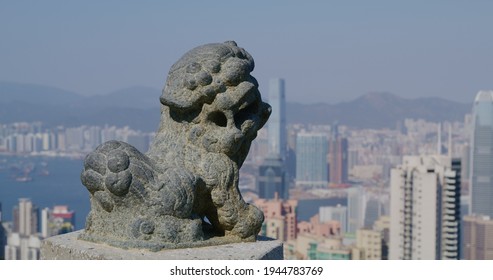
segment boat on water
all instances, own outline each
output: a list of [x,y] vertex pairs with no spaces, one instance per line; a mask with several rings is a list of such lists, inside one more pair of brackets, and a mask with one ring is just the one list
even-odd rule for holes
[[34,179],[30,176],[32,175],[34,170],[35,170],[35,165],[33,162],[29,162],[25,163],[23,162],[19,162],[21,163],[15,163],[10,165],[10,170],[12,175],[11,175],[14,180],[18,182],[29,182],[33,180]]
[[50,174],[49,170],[47,169],[42,169],[38,174],[38,175],[43,176],[49,176]]
[[15,177],[15,181],[20,182],[27,182],[32,181],[32,177],[28,176],[18,176],[20,177]]

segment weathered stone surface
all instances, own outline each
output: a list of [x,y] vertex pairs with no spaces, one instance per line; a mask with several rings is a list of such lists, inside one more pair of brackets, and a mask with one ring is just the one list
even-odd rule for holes
[[259,209],[244,202],[238,189],[239,169],[246,157],[251,143],[270,115],[270,106],[262,101],[256,80],[250,74],[254,67],[254,61],[248,53],[233,42],[202,45],[191,50],[172,66],[161,97],[161,122],[154,141],[146,155],[124,142],[112,141],[103,144],[86,157],[81,179],[90,193],[91,210],[87,218],[85,232],[79,236],[84,240],[99,242],[122,248],[145,248],[155,251],[165,248],[180,248],[204,246],[255,240],[263,221],[263,214]]
[[71,233],[55,236],[44,240],[41,246],[41,259],[46,260],[135,260],[139,259],[170,260],[257,260],[283,260],[283,245],[281,241],[271,239],[264,237],[259,237],[258,242],[233,243],[229,244],[207,247],[191,248],[168,250],[164,250],[157,252],[151,252],[145,249],[123,249],[114,247],[104,244],[99,244],[78,239],[78,236],[84,231],[79,231]]

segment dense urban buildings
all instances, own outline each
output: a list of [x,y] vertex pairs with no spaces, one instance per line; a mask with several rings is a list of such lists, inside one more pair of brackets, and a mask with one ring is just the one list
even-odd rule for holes
[[[73,231],[75,222],[74,221],[75,215],[74,211],[70,211],[67,206],[56,206],[52,209],[44,208],[40,217],[40,211],[29,198],[20,198],[18,204],[13,210],[13,221],[10,223],[0,223],[2,226],[0,230],[0,245],[3,252],[0,256],[8,260],[36,260],[40,258],[39,251],[40,253],[41,240],[48,237]],[[2,245],[2,233],[5,239]]]
[[153,137],[154,133],[146,133],[139,131],[133,130],[128,127],[119,128],[114,126],[88,126],[84,125],[77,127],[67,127],[59,126],[55,128],[45,128],[41,123],[37,122],[30,123],[24,122],[9,124],[0,124],[0,153],[23,155],[82,157],[88,152],[93,150],[102,143],[111,140],[118,140],[127,142],[133,145],[142,152],[146,152]]
[[460,222],[460,192],[461,188],[460,179],[460,161],[454,160],[446,156],[405,156],[402,164],[391,170],[391,212],[390,235],[390,246],[389,259],[420,259],[424,260],[443,259],[458,259],[460,252],[459,242]]
[[[490,215],[480,203],[485,203],[487,208],[493,204],[488,182],[493,171],[489,169],[493,143],[493,100],[491,91],[481,91],[476,98],[473,114],[467,115],[460,121],[432,122],[420,119],[408,119],[396,122],[396,128],[366,129],[349,127],[344,124],[315,124],[285,123],[285,105],[284,80],[273,79],[269,88],[269,102],[273,108],[272,116],[266,127],[260,131],[240,172],[240,188],[246,200],[259,205],[266,217],[261,234],[284,240],[285,256],[289,259],[455,259],[461,256],[466,259],[493,259],[493,247]],[[110,140],[119,140],[129,142],[145,152],[154,135],[126,127],[81,125],[77,127],[46,127],[38,122],[19,122],[10,124],[0,124],[0,153],[17,156],[56,156],[81,158],[100,143]],[[36,240],[69,231],[73,228],[74,213],[64,206],[46,208],[42,205],[40,214],[30,218],[32,225],[24,224],[23,228],[36,228],[24,244],[32,249],[31,255],[36,256]],[[0,230],[0,257],[10,249],[10,257],[20,258],[21,241],[20,205],[12,222],[3,221]],[[13,178],[19,182],[30,180],[22,171],[26,168],[24,163]],[[38,166],[31,180],[37,180],[36,175],[45,170]],[[13,170],[0,162],[0,167],[7,173]],[[4,246],[1,236],[4,231]]]

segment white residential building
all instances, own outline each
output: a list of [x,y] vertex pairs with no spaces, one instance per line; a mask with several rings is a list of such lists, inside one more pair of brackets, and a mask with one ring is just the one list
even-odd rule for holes
[[449,157],[443,156],[405,156],[401,165],[391,170],[391,209],[389,259],[421,259],[425,260],[442,259],[459,259],[460,221],[460,179],[461,169],[459,160],[453,160]]

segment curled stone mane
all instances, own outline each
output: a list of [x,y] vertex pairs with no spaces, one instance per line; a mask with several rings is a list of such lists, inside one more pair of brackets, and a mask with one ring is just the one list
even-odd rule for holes
[[242,81],[248,79],[249,74],[254,68],[254,63],[253,59],[244,49],[237,47],[235,42],[230,41],[223,44],[209,44],[197,47],[188,52],[177,62],[171,67],[163,93],[160,99],[162,104],[176,109],[185,111],[199,108],[205,103],[210,104],[218,93],[226,92],[227,87],[235,87]]

